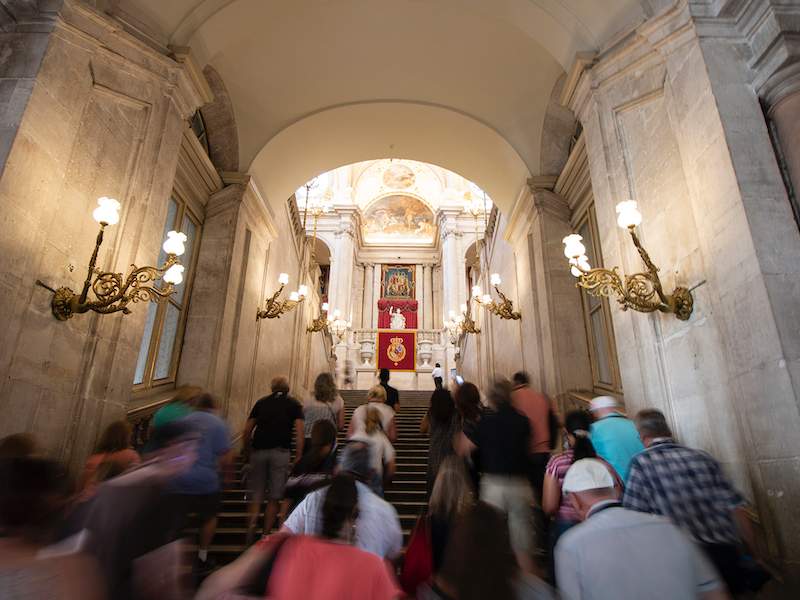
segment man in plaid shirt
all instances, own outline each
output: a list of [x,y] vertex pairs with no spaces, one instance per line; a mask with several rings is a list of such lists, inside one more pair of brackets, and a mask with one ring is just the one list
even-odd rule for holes
[[631,463],[623,499],[624,508],[666,516],[693,537],[705,550],[733,593],[739,591],[742,585],[738,571],[740,542],[744,541],[752,549],[752,531],[743,509],[744,501],[724,476],[718,463],[707,453],[680,445],[672,439],[672,433],[663,414],[658,410],[648,409],[638,413],[635,420],[638,431],[646,449],[634,457]]

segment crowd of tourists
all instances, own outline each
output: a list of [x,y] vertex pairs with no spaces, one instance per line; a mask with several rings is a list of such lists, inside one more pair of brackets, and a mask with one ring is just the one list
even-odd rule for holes
[[[733,598],[760,588],[768,576],[758,559],[745,503],[710,455],[677,442],[663,413],[649,408],[629,419],[612,396],[595,397],[588,408],[560,415],[547,397],[533,389],[525,372],[495,381],[484,390],[459,378],[445,387],[439,365],[429,407],[418,428],[431,437],[426,482],[429,499],[405,546],[397,510],[382,497],[394,475],[399,395],[385,369],[346,424],[344,403],[330,373],[318,375],[308,398],[296,399],[285,376],[272,379],[270,393],[253,404],[237,444],[211,395],[198,388],[184,387],[153,416],[148,437],[133,446],[131,427],[124,420],[108,424],[76,479],[29,434],[19,434],[0,440],[0,598],[116,599],[187,598],[210,600],[254,598],[297,599],[373,599],[418,598],[423,600],[544,599]],[[226,566],[216,565],[209,555],[226,486],[247,489],[247,550]],[[241,446],[241,481],[235,483],[235,449]]]

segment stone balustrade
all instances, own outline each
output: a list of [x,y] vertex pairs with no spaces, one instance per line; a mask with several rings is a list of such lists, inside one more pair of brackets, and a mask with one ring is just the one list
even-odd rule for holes
[[[443,330],[437,329],[417,329],[416,334],[416,368],[425,370],[432,369],[436,346],[441,346],[443,342]],[[352,333],[352,344],[351,349],[354,349],[359,368],[371,367],[376,368],[375,358],[378,329],[354,329]]]

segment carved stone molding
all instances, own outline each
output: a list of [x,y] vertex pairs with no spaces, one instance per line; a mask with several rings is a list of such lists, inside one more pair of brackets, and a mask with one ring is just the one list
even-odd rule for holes
[[536,188],[532,188],[533,200],[533,207],[537,214],[548,213],[565,222],[569,222],[571,215],[571,210],[566,200],[558,194],[546,189]]
[[336,229],[335,234],[334,232],[335,237],[340,238],[346,236],[350,237],[351,239],[355,239],[356,233],[354,226],[351,224],[343,225]]
[[449,226],[446,228],[442,228],[440,235],[442,241],[444,242],[448,239],[452,237],[458,239],[464,234],[454,226]]
[[527,183],[529,188],[533,193],[537,190],[552,190],[558,180],[558,176],[554,175],[541,175],[528,178]]
[[175,100],[181,115],[186,119],[192,116],[197,109],[213,101],[214,97],[210,87],[202,71],[192,57],[189,47],[171,47],[173,57],[183,68],[178,72],[177,91],[175,95]]

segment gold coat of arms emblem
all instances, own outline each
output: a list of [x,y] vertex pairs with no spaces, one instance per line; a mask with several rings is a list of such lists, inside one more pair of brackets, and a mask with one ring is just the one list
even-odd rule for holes
[[394,364],[394,366],[398,366],[399,362],[403,360],[406,356],[407,351],[403,343],[403,339],[399,337],[392,337],[387,350],[387,356]]

